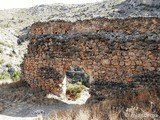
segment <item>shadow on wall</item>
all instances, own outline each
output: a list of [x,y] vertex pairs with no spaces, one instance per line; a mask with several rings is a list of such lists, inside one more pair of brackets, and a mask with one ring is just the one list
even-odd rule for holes
[[[90,93],[92,97],[88,99],[87,103],[89,104],[93,104],[101,101],[108,100],[126,101],[126,104],[132,104],[137,105],[141,103],[142,101],[146,101],[150,102],[159,103],[160,101],[160,74],[158,73],[144,73],[146,74],[141,74],[133,76],[133,81],[128,82],[122,81],[117,82],[111,81],[103,81],[105,80],[96,81],[92,84],[90,89]],[[145,92],[142,92],[143,91]],[[160,111],[160,108],[159,109]]]
[[40,68],[38,73],[41,78],[47,81],[47,80],[52,79],[57,80],[61,80],[62,76],[62,75],[53,68],[49,67],[42,67]]
[[[35,82],[39,82],[37,84],[37,86],[40,86],[39,89],[46,90],[48,90],[45,92],[49,93],[51,92],[57,95],[59,95],[59,92],[62,92],[63,88],[62,90],[63,83],[61,82],[63,82],[63,78],[64,76],[59,72],[55,69],[53,67],[45,66],[46,67],[42,67],[38,69],[38,79],[40,79]],[[31,83],[31,87],[35,85],[35,83],[32,85]],[[44,84],[44,86],[41,85]],[[37,89],[36,87],[35,89]]]
[[70,67],[66,72],[67,79],[68,83],[74,84],[80,82],[81,84],[89,87],[90,79],[90,77],[88,73],[87,74],[87,70],[86,72],[83,67],[75,66],[70,66]]

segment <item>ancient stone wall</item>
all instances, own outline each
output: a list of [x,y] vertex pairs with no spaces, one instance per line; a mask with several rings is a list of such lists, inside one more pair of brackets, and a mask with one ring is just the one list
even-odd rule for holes
[[66,22],[62,20],[56,21],[42,22],[44,23],[39,22],[32,25],[31,30],[32,36],[38,36],[44,34],[67,34],[75,32],[96,32],[100,31],[119,32],[125,32],[129,33],[136,32],[160,32],[160,19],[158,18],[154,18],[150,17],[152,18],[130,18],[122,20],[120,19],[113,19],[113,20],[105,18],[96,19],[88,20],[73,22]]
[[[63,90],[62,88],[65,75],[70,66],[78,66],[83,67],[85,71],[89,74],[90,78],[90,82],[98,80],[111,80],[118,81],[122,80],[127,81],[131,81],[135,76],[148,73],[160,73],[160,33],[158,28],[160,28],[160,19],[156,18],[143,18],[131,19],[124,20],[118,20],[118,22],[115,20],[108,22],[110,20],[104,19],[100,19],[100,21],[97,19],[94,21],[99,21],[99,24],[92,25],[90,21],[82,21],[75,23],[63,22],[62,26],[68,25],[67,34],[58,34],[62,32],[67,27],[60,27],[62,22],[53,22],[52,33],[58,32],[57,35],[51,34],[50,26],[46,27],[46,25],[51,23],[42,23],[42,25],[39,23],[34,24],[32,30],[32,39],[28,47],[28,53],[25,55],[24,60],[21,66],[22,70],[22,79],[28,82],[33,89],[38,89],[43,90],[47,92],[51,92],[55,94],[61,94]],[[101,31],[97,32],[93,32],[100,28],[100,23],[104,26],[109,26],[111,27],[106,27],[105,31],[113,31],[111,32],[107,32]],[[74,30],[71,28],[73,24],[77,26]],[[39,35],[43,33],[47,33],[49,35]],[[39,30],[44,27],[44,31]],[[95,28],[91,29],[93,25]],[[80,33],[75,33],[78,31]]]

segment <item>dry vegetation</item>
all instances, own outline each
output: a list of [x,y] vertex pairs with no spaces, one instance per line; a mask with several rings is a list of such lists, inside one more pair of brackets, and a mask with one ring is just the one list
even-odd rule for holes
[[[49,115],[46,119],[49,120],[133,120],[138,118],[134,117],[132,119],[131,115],[142,114],[158,114],[156,113],[155,113],[151,106],[153,105],[149,104],[149,106],[144,106],[140,108],[140,107],[135,106],[131,106],[127,108],[121,108],[121,106],[119,102],[117,101],[110,101],[106,100],[98,104],[93,105],[92,107],[90,106],[82,106],[68,110],[64,111],[54,112]],[[150,118],[141,118],[144,120],[151,120],[151,116]],[[131,117],[128,117],[129,116]]]
[[[138,83],[135,80],[134,83],[138,85],[136,85],[131,89],[129,88],[125,90],[124,94],[121,94],[117,92],[115,96],[111,98],[106,98],[103,100],[96,103],[91,100],[87,100],[87,104],[73,108],[65,110],[59,111],[55,111],[50,113],[46,116],[44,116],[44,120],[136,120],[141,118],[135,118],[139,116],[131,116],[133,115],[137,115],[142,114],[140,115],[151,114],[158,115],[160,116],[160,85],[159,77],[153,78],[148,76],[147,79],[143,79],[146,77],[142,76]],[[46,95],[42,92],[38,92],[30,91],[29,86],[24,82],[20,81],[14,83],[2,85],[0,87],[0,91],[1,105],[4,105],[4,107],[7,107],[4,101],[15,101],[20,102],[25,101],[29,103],[46,104],[50,104],[51,101],[55,103],[57,101],[52,99],[48,101],[44,96]],[[142,117],[141,120],[153,120],[153,118],[151,117]],[[112,91],[115,91],[115,88],[113,86]],[[155,117],[154,119],[159,119]],[[119,91],[118,87],[117,90],[118,91]],[[115,84],[117,84],[116,81]]]
[[[136,80],[134,81],[135,87],[132,89],[129,88],[125,90],[125,94],[120,95],[117,91],[115,97],[109,98],[97,103],[93,103],[93,101],[88,101],[89,104],[70,109],[65,111],[53,112],[47,117],[47,120],[133,120],[137,119],[146,120],[151,120],[155,119],[159,120],[157,116],[160,116],[160,84],[159,77],[155,78],[149,77],[149,74],[147,78],[141,75],[141,79],[143,80],[139,80],[139,83],[136,83]],[[143,117],[137,115],[154,115],[151,117]],[[112,92],[116,89],[112,88]]]
[[20,102],[34,103],[40,105],[49,105],[53,103],[54,103],[54,104],[58,102],[58,100],[52,99],[48,99],[46,98],[46,94],[42,91],[33,91],[31,90],[29,85],[26,82],[22,81],[17,81],[19,82],[15,82],[8,84],[4,84],[0,85],[0,103],[4,104],[5,108],[7,108],[7,103],[9,102],[13,103],[11,102],[22,103]]

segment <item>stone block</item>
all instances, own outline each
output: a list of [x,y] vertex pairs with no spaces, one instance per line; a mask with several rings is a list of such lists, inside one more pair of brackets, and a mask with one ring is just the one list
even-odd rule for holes
[[156,69],[153,67],[146,67],[143,69],[148,69],[150,71],[154,71]]
[[111,64],[117,66],[115,65],[119,65],[119,61],[117,60],[111,60]]
[[125,60],[125,65],[128,66],[130,66],[132,63],[132,61],[127,60],[126,62]]
[[142,61],[141,60],[137,60],[136,62],[135,60],[136,65],[142,65]]
[[102,61],[102,65],[110,65],[110,63],[111,63],[109,59],[103,59]]
[[137,72],[143,71],[145,69],[141,66],[137,66],[136,69]]
[[150,62],[144,62],[143,66],[148,67],[152,66]]
[[128,55],[131,56],[135,56],[135,53],[133,52],[129,52]]

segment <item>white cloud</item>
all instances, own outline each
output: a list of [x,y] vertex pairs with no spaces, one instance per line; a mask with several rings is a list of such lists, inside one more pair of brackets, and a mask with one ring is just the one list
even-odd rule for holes
[[89,3],[93,2],[102,1],[104,0],[1,0],[0,3],[0,7],[1,11],[3,9],[20,8],[24,8],[33,6],[41,4],[49,4],[58,3],[73,4]]

